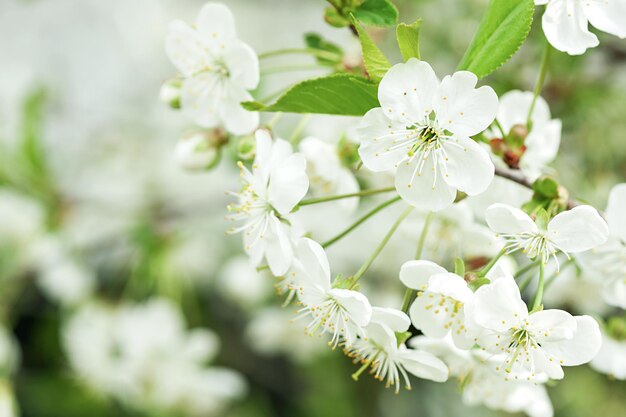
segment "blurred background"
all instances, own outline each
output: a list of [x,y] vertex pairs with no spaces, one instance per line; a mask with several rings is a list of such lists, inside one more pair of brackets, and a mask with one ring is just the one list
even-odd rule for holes
[[[0,0],[0,326],[0,416],[51,416],[226,416],[230,417],[309,416],[475,416],[499,415],[486,409],[465,407],[454,381],[441,385],[417,380],[412,391],[395,395],[372,379],[351,380],[354,365],[341,353],[330,351],[323,341],[304,337],[303,323],[289,323],[294,312],[280,307],[284,299],[275,296],[272,278],[257,273],[242,255],[240,236],[225,237],[226,191],[239,189],[236,169],[229,155],[211,172],[190,174],[179,169],[172,156],[178,137],[194,127],[158,100],[159,87],[176,72],[164,53],[163,42],[168,23],[173,19],[194,20],[203,0]],[[600,33],[601,46],[578,58],[555,52],[544,96],[564,127],[560,154],[553,167],[574,196],[603,209],[609,189],[626,178],[626,42]],[[221,0],[232,9],[240,37],[259,53],[282,48],[304,46],[303,33],[317,32],[339,44],[358,61],[359,45],[349,30],[329,27],[322,19],[324,0]],[[396,0],[402,22],[423,18],[421,54],[441,75],[453,72],[481,19],[487,0]],[[548,388],[557,416],[626,415],[626,384],[583,367],[566,370],[566,379]],[[486,80],[500,94],[512,89],[533,90],[540,60],[543,36],[537,18],[530,38],[515,58]],[[406,249],[400,236],[387,248],[373,270],[373,295],[380,304],[398,304],[397,274]],[[254,97],[264,97],[295,81],[324,73],[314,69],[287,73],[271,70],[291,60],[274,60]],[[304,133],[334,142],[355,124],[355,118],[314,117],[304,128]],[[332,265],[348,272],[359,267],[363,252],[353,245],[374,247],[357,234],[331,250]],[[329,214],[348,225],[353,214],[322,208],[308,216],[318,220],[312,227],[321,235],[332,236],[323,219]],[[394,63],[400,60],[393,31],[375,30],[371,32]],[[301,118],[287,116],[274,129],[287,138]],[[366,226],[386,231],[388,221],[383,218]],[[313,61],[301,56],[302,65]]]

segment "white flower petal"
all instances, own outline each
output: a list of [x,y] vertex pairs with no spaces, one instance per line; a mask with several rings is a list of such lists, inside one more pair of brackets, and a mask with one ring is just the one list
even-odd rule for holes
[[253,49],[243,42],[238,41],[232,43],[225,49],[223,57],[224,62],[229,72],[228,77],[230,82],[246,89],[251,90],[257,87],[260,79],[259,64],[257,56]]
[[[268,130],[264,129],[258,129],[255,133],[255,158],[253,168],[254,176],[260,178],[260,182],[262,182],[264,188],[266,187],[269,179],[269,174],[272,167],[272,162],[271,160],[273,152],[272,151],[274,142]],[[259,192],[257,192],[261,195],[266,195]]]
[[549,309],[536,312],[530,315],[528,319],[529,324],[528,329],[535,335],[535,339],[542,345],[546,342],[555,342],[572,338],[576,330],[577,325],[573,316],[566,311],[555,309]]
[[203,70],[212,63],[210,57],[206,52],[200,36],[195,30],[185,23],[181,21],[174,21],[169,26],[165,41],[165,45],[166,53],[171,61],[184,76],[189,77]]
[[398,354],[402,361],[401,363],[408,372],[420,378],[431,380],[437,382],[445,382],[448,378],[448,369],[444,362],[435,356],[427,352],[405,349]]
[[[501,96],[499,103],[497,119],[503,129],[505,134],[508,134],[511,128],[515,125],[526,125],[529,110],[535,94],[531,92],[516,90],[512,90]],[[543,125],[550,120],[550,111],[547,102],[540,96],[538,96],[531,118],[533,126]]]
[[378,97],[385,115],[390,119],[404,123],[408,126],[424,120],[431,113],[433,97],[438,86],[439,82],[432,68],[428,63],[413,58],[405,63],[397,64],[390,68],[379,84]]
[[434,109],[439,126],[460,136],[472,136],[481,132],[488,128],[495,118],[498,110],[498,98],[495,92],[491,87],[485,86],[475,89],[478,79],[473,73],[466,71],[459,71],[450,76],[446,76],[442,81],[434,101]]
[[552,46],[561,51],[566,52],[571,55],[578,55],[582,54],[589,48],[596,47],[599,43],[598,38],[588,30],[588,23],[583,9],[582,2],[574,0],[551,0],[548,4],[542,19],[542,26],[546,37]]
[[557,359],[562,365],[569,366],[577,366],[591,361],[596,355],[600,349],[601,345],[601,335],[598,324],[594,319],[589,316],[575,316],[577,327],[573,338],[568,340],[555,342],[544,342],[541,348]]
[[383,324],[374,321],[374,316],[372,316],[372,320],[370,322],[367,326],[366,331],[367,338],[372,341],[377,345],[381,347],[385,352],[397,352],[397,339],[395,334],[393,330],[389,327]]
[[220,123],[220,109],[225,92],[216,75],[212,73],[202,73],[190,78],[185,79],[181,87],[181,106],[183,113],[192,119],[198,125],[209,128],[218,126]]
[[429,292],[425,292],[418,296],[411,306],[409,312],[413,325],[427,336],[433,338],[442,338],[448,334],[449,330],[445,325],[449,320],[449,316],[444,311],[444,307],[438,305],[440,297]]
[[461,277],[453,273],[447,272],[443,272],[432,276],[429,280],[427,288],[428,292],[438,293],[464,303],[470,300],[474,293],[469,288],[466,281]]
[[464,321],[464,314],[462,310],[459,314],[450,331],[451,335],[454,345],[460,349],[467,350],[471,348],[475,345],[475,334],[469,332],[467,328],[460,326],[465,326]]
[[537,226],[529,216],[520,209],[500,203],[495,203],[487,208],[485,217],[487,223],[492,230],[497,233],[508,234],[533,233],[537,233]]
[[543,349],[539,348],[540,349],[532,349],[532,362],[535,368],[535,373],[544,373],[551,379],[559,380],[564,378],[564,373],[559,361],[549,356],[548,352]]
[[548,224],[548,238],[565,252],[574,253],[588,250],[606,242],[609,235],[608,227],[606,223],[594,208],[590,206],[582,205],[561,213],[554,217]]
[[368,325],[372,316],[372,308],[366,296],[359,292],[345,289],[333,289],[329,292],[337,301],[341,305],[342,305],[356,325],[363,327]]
[[405,162],[401,163],[396,173],[395,182],[396,189],[399,195],[408,203],[416,207],[434,211],[441,210],[451,205],[456,197],[456,189],[447,184],[444,179],[441,170],[436,170],[431,157],[424,161],[420,158],[416,158],[411,162]]
[[611,189],[606,210],[606,217],[609,227],[611,235],[615,236],[624,242],[626,242],[626,182],[615,186]]
[[624,309],[626,309],[626,280],[623,276],[618,276],[614,278],[607,281],[604,285],[602,289],[602,297],[605,302],[610,305]]
[[466,306],[471,305],[471,313],[466,309],[466,315],[471,314],[471,319],[479,325],[485,328],[496,331],[505,331],[512,327],[516,326],[528,317],[528,311],[526,306],[521,297],[519,289],[513,278],[509,277],[503,277],[490,284],[480,287],[474,294],[473,298]]
[[612,376],[620,380],[626,380],[626,343],[623,341],[619,341],[612,338],[602,331],[602,345],[600,351],[592,361],[590,365],[595,370]]
[[447,272],[446,269],[433,262],[425,260],[412,260],[404,263],[401,268],[399,276],[401,281],[406,287],[418,290],[425,290],[427,286],[430,277],[434,275]]
[[197,30],[203,36],[206,43],[214,50],[219,50],[221,46],[236,38],[236,30],[233,15],[227,6],[219,3],[207,3],[201,10],[196,21]]
[[270,270],[274,276],[280,276],[285,274],[288,270],[292,263],[293,257],[293,250],[286,224],[281,223],[272,212],[269,216],[269,232],[260,238],[267,240],[267,245],[265,254]]
[[303,155],[296,153],[281,161],[281,165],[275,166],[271,173],[269,189],[269,201],[278,212],[284,215],[288,214],[307,193],[309,185],[309,181],[306,172],[306,161]]
[[301,238],[298,242],[296,248],[296,256],[302,267],[302,273],[300,274],[307,283],[314,283],[328,291],[331,289],[331,277],[330,268],[326,254],[323,248],[318,243],[311,239],[305,238]]
[[369,169],[376,172],[384,171],[396,168],[398,164],[406,158],[411,146],[398,146],[396,142],[406,137],[405,126],[401,126],[387,118],[381,108],[374,108],[367,112],[361,121],[357,130],[357,134],[361,142],[359,149],[359,154],[365,166]]
[[581,3],[589,22],[595,27],[600,30],[622,38],[626,38],[626,3],[622,0],[586,0]]
[[259,126],[259,113],[244,109],[240,103],[252,100],[252,96],[244,89],[229,82],[224,84],[223,89],[223,95],[217,97],[220,117],[226,130],[236,135],[243,135],[251,132]]
[[557,155],[560,145],[562,124],[560,120],[552,120],[543,124],[534,124],[532,129],[525,141],[526,150],[523,155],[520,164],[522,168],[535,166],[542,167],[552,161]]
[[448,160],[444,162],[447,175],[445,177],[446,182],[450,185],[466,193],[471,196],[479,194],[485,191],[491,183],[494,177],[495,167],[487,151],[474,141],[466,137],[456,136],[446,141],[442,145],[446,152]]
[[391,308],[373,307],[371,321],[388,327],[395,332],[403,332],[407,331],[411,323],[409,317],[403,312],[399,310]]

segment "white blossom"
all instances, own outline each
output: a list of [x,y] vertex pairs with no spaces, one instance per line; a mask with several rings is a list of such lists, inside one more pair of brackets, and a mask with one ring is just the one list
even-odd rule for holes
[[535,382],[521,381],[505,381],[501,373],[495,370],[501,359],[498,355],[492,355],[476,349],[470,350],[463,350],[456,347],[449,336],[442,339],[434,339],[423,336],[417,336],[408,341],[409,346],[431,353],[442,359],[448,366],[450,370],[450,375],[456,377],[462,391],[464,404],[473,405],[482,404],[491,409],[502,410],[513,413],[523,412],[532,417],[553,417],[553,408],[545,387]]
[[503,355],[504,359],[496,370],[504,372],[508,378],[534,380],[545,375],[553,379],[561,379],[564,375],[561,366],[574,366],[586,363],[593,359],[598,352],[601,340],[599,327],[596,321],[588,316],[573,316],[564,311],[553,309],[529,312],[520,294],[519,288],[511,276],[505,276],[479,288],[470,302],[465,305],[466,323],[478,334],[475,341],[481,348],[493,354]]
[[306,161],[301,154],[293,154],[289,143],[281,139],[273,140],[267,130],[257,130],[256,135],[256,155],[251,172],[240,162],[241,175],[243,183],[243,190],[236,195],[239,199],[239,203],[230,205],[228,219],[245,221],[242,227],[231,229],[229,233],[244,232],[244,247],[254,265],[259,265],[262,259],[266,259],[270,269],[275,276],[283,275],[291,265],[293,257],[293,242],[288,218],[291,211],[307,192],[309,183],[306,173]]
[[[322,196],[349,194],[358,192],[360,188],[358,183],[351,170],[344,166],[342,164],[337,153],[337,146],[323,141],[314,137],[306,137],[300,143],[299,148],[300,152],[304,155],[307,161],[307,171],[310,183],[310,187],[313,195]],[[359,200],[358,198],[341,199],[335,203],[348,212],[354,212],[358,206]]]
[[558,262],[556,255],[559,251],[565,254],[587,251],[606,242],[609,233],[607,224],[593,207],[585,205],[577,206],[570,210],[560,213],[548,222],[547,226],[534,221],[522,210],[504,204],[496,203],[487,208],[486,220],[490,228],[506,241],[507,252],[511,253],[520,250],[531,259],[539,259],[545,264],[551,256]]
[[165,43],[167,55],[180,72],[183,78],[180,94],[180,104],[183,111],[198,124],[204,127],[214,127],[222,125],[230,132],[237,134],[247,134],[258,126],[259,118],[258,113],[245,111],[239,103],[253,99],[248,91],[256,88],[259,82],[259,65],[257,56],[251,48],[237,38],[233,16],[225,5],[218,3],[207,3],[201,10],[193,27],[179,20],[171,22]]
[[327,257],[322,247],[316,241],[302,237],[297,244],[297,260],[294,266],[294,279],[298,288],[298,296],[302,306],[299,318],[309,318],[310,321],[306,328],[308,335],[328,333],[332,335],[329,345],[334,348],[342,342],[347,346],[353,345],[358,335],[363,335],[363,328],[369,323],[372,313],[372,308],[366,296],[359,292],[354,290],[332,287],[330,268]]
[[584,270],[602,285],[602,293],[604,301],[609,305],[626,309],[626,221],[624,215],[626,208],[626,184],[617,184],[610,192],[606,211],[606,215],[610,236],[606,243],[586,253],[579,257]]
[[114,308],[95,303],[84,305],[73,315],[63,330],[64,345],[73,368],[85,383],[97,391],[114,397],[136,408],[145,410],[157,408],[168,414],[181,413],[194,416],[221,415],[227,403],[241,396],[245,391],[245,385],[241,376],[232,370],[205,366],[215,357],[219,342],[213,333],[205,329],[187,330],[180,312],[172,303],[164,299],[153,299],[143,304],[122,306]]
[[602,331],[602,342],[600,350],[596,357],[591,361],[590,366],[597,371],[611,376],[614,378],[621,380],[626,380],[626,340],[619,340]]
[[453,203],[458,189],[470,195],[480,194],[488,187],[494,177],[494,166],[485,150],[470,137],[484,131],[496,117],[498,102],[496,94],[490,87],[484,86],[476,89],[477,77],[470,72],[462,71],[446,77],[440,82],[428,63],[411,58],[407,63],[394,65],[381,80],[377,94],[382,107],[370,110],[364,117],[358,130],[361,141],[359,152],[365,166],[374,171],[386,171],[396,169],[395,184],[398,192],[409,204],[431,210],[440,210]]
[[179,139],[175,149],[174,156],[176,161],[181,168],[191,171],[200,171],[209,169],[215,166],[220,160],[220,147],[222,143],[220,142],[225,134],[217,129],[212,132],[194,132]]
[[[548,103],[539,95],[536,99],[530,119],[530,125],[523,143],[524,151],[519,161],[519,167],[529,180],[533,181],[546,171],[546,166],[556,158],[559,149],[561,137],[561,121],[557,119],[552,119]],[[489,137],[501,137],[510,133],[512,128],[520,128],[523,132],[527,129],[526,125],[532,103],[535,99],[533,93],[516,90],[512,90],[501,96],[496,120],[503,131],[498,128],[491,129]]]
[[626,39],[626,4],[621,0],[535,0],[536,5],[547,5],[542,21],[543,30],[550,44],[557,49],[572,55],[582,55],[587,49],[599,46],[599,41],[596,35],[589,31],[588,27],[589,23],[599,30]]
[[[410,320],[403,312],[389,308],[373,307],[372,318],[365,330],[365,336],[357,340],[353,345],[345,349],[346,354],[362,364],[361,373],[369,368],[372,375],[377,379],[386,383],[386,388],[395,387],[395,393],[399,392],[401,383],[404,383],[406,389],[411,390],[409,374],[438,382],[445,382],[448,377],[448,369],[442,361],[430,353],[415,349],[408,349],[404,343],[399,344],[396,335],[407,331],[410,325]],[[354,376],[358,377],[359,371]]]
[[473,292],[469,288],[464,278],[449,272],[444,268],[432,262],[423,260],[407,261],[402,267],[400,273],[400,280],[407,287],[417,290],[417,296],[410,308],[410,315],[413,325],[427,336],[434,338],[443,338],[450,333],[457,347],[466,349],[470,348],[474,342],[465,325],[464,306],[473,296]]

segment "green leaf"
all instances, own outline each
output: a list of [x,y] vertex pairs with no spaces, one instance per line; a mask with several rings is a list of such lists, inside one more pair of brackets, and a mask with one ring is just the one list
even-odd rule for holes
[[529,34],[533,18],[534,0],[491,0],[486,13],[472,41],[459,66],[459,70],[467,70],[473,72],[480,78],[487,76],[508,61],[519,49]]
[[541,177],[534,182],[532,186],[533,190],[541,196],[549,199],[553,199],[559,196],[558,184],[553,178],[547,177]]
[[241,104],[246,109],[254,111],[300,113],[309,113],[343,115],[361,116],[371,109],[380,106],[377,97],[377,84],[361,77],[343,73],[338,73],[323,77],[304,81],[295,85],[286,92],[273,104],[267,105],[257,102],[245,102]]
[[341,48],[337,45],[322,38],[319,34],[315,33],[305,33],[305,43],[309,48],[321,51],[328,52],[338,55],[336,59],[331,59],[323,57],[316,57],[317,62],[322,65],[331,66],[335,66],[341,63],[343,52]]
[[356,8],[354,14],[356,18],[366,24],[376,26],[389,27],[395,25],[398,19],[398,11],[395,5],[389,0],[365,0],[360,6]]
[[352,15],[352,22],[357,31],[361,45],[365,66],[371,79],[379,82],[391,66],[388,60],[382,52],[372,40],[367,33],[361,24]]
[[401,53],[405,61],[407,61],[411,58],[421,59],[419,47],[419,38],[422,21],[420,18],[412,24],[401,23],[397,25],[396,32],[397,40]]

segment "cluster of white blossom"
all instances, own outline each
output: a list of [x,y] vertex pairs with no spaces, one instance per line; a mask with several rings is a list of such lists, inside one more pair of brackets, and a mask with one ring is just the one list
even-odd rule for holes
[[96,302],[85,304],[74,314],[64,330],[63,341],[73,368],[81,379],[99,393],[103,393],[144,412],[158,411],[193,416],[220,415],[228,401],[244,396],[246,389],[245,382],[239,374],[225,368],[207,366],[217,354],[219,341],[216,336],[206,328],[187,329],[178,307],[166,299],[154,298],[143,304],[112,306]]
[[[429,63],[413,58],[390,67],[378,85],[379,106],[368,111],[356,126],[356,141],[348,159],[338,143],[332,144],[310,136],[298,143],[298,134],[290,141],[272,137],[272,123],[258,128],[259,113],[245,111],[238,103],[252,98],[248,92],[259,84],[259,63],[253,51],[236,38],[232,15],[225,6],[211,2],[203,8],[193,28],[179,21],[172,24],[166,43],[167,53],[181,74],[164,85],[163,95],[202,127],[219,129],[220,141],[238,141],[242,189],[230,193],[237,201],[228,206],[227,219],[236,223],[228,233],[241,233],[251,265],[259,272],[268,269],[278,280],[277,289],[285,298],[285,306],[294,305],[308,335],[327,335],[330,348],[340,347],[359,367],[352,376],[356,381],[365,370],[398,392],[402,386],[411,389],[411,376],[442,382],[453,376],[459,381],[465,402],[513,412],[522,411],[534,417],[552,416],[553,410],[544,384],[564,378],[563,366],[576,366],[591,362],[596,369],[625,379],[626,373],[621,355],[626,351],[624,327],[602,325],[588,315],[574,316],[564,310],[544,307],[544,291],[572,264],[600,277],[606,303],[626,309],[626,226],[622,215],[626,207],[626,187],[620,184],[612,191],[604,218],[595,208],[570,201],[565,190],[553,181],[555,196],[545,205],[520,205],[536,197],[522,187],[544,180],[557,154],[561,137],[561,120],[553,119],[547,102],[536,92],[510,91],[499,98],[490,86],[477,87],[478,79],[471,71],[459,71],[440,80]],[[623,38],[626,34],[626,4],[621,1],[536,0],[537,5],[548,5],[542,21],[546,38],[556,49],[578,55],[599,42],[587,29],[587,21],[599,29]],[[406,208],[370,257],[355,271],[332,272],[327,250],[372,215],[401,200]],[[417,259],[405,260],[399,271],[399,280],[405,287],[405,297],[396,308],[376,304],[364,276],[405,218],[403,249],[409,244],[417,248]],[[385,193],[396,194],[333,238],[319,243],[317,230],[307,230],[303,218],[315,215],[304,206],[340,202],[324,220],[336,232],[342,226],[334,218],[341,209],[352,215],[359,206],[359,197]],[[186,168],[209,167],[218,147],[212,133],[182,141],[177,152]],[[361,190],[363,183],[394,186]],[[535,290],[531,300],[523,296],[528,288]],[[364,236],[370,241],[374,234],[370,228]],[[256,339],[264,343],[261,329]]]

